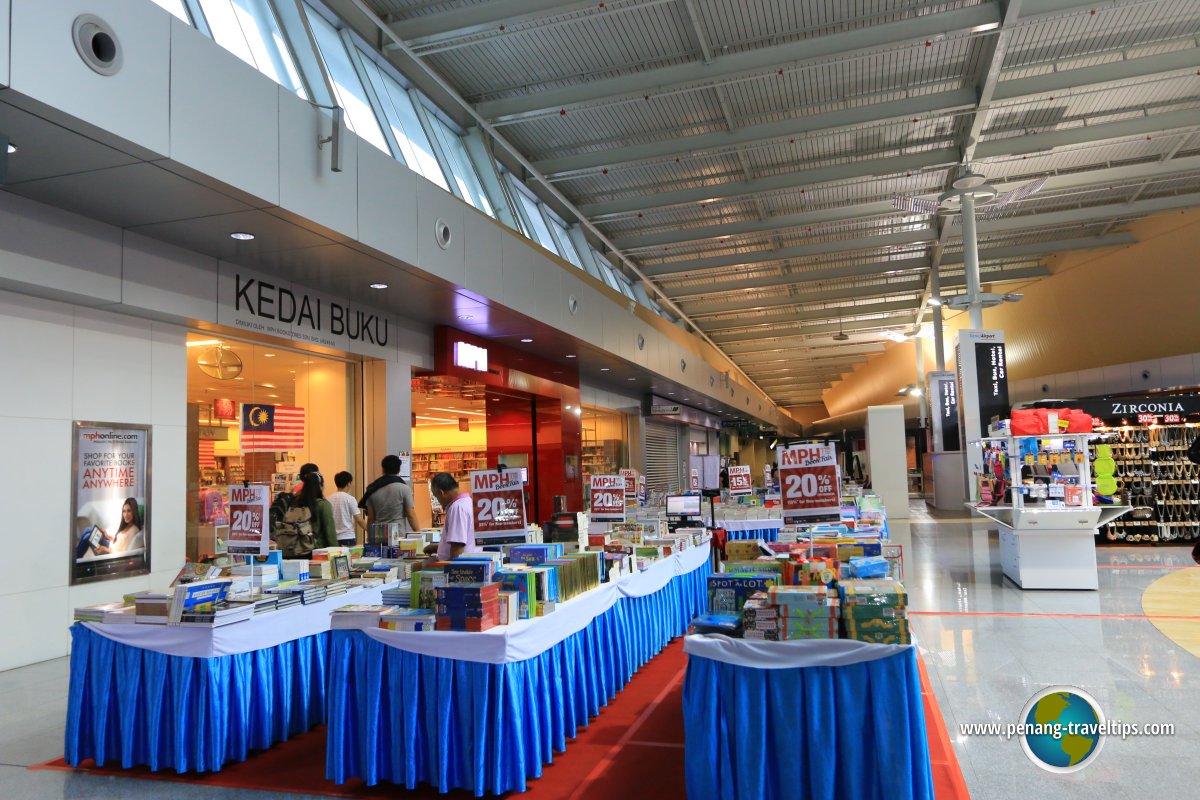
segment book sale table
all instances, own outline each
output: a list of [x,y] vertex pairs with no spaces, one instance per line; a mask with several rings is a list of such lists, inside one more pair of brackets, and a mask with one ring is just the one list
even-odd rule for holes
[[761,539],[768,542],[778,541],[783,524],[782,519],[774,518],[772,519],[718,519],[716,526],[726,530],[728,540],[750,540]]
[[320,603],[291,607],[221,627],[80,623],[73,624],[64,760],[75,767],[90,757],[99,766],[110,764],[199,772],[220,770],[226,763],[245,760],[251,751],[266,749],[325,721],[330,612],[346,604],[380,604],[382,587],[355,589]]
[[691,620],[706,607],[706,579],[712,572],[708,542],[656,562],[649,569],[600,586],[558,606],[552,614],[476,633],[336,630],[331,632],[326,765],[327,777],[339,784],[358,776],[369,786],[385,781],[411,788],[425,782],[444,792],[460,787],[479,795],[525,790],[527,780],[541,775],[543,766],[627,684],[634,672],[676,637],[685,633]]
[[709,633],[685,638],[688,662],[684,685],[685,765],[687,793],[690,800],[808,799],[854,798],[858,800],[933,800],[934,795],[915,647],[908,645],[879,645],[847,640],[749,641]]

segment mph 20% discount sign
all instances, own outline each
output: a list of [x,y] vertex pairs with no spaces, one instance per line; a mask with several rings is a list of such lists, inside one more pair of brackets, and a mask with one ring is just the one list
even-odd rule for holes
[[808,444],[778,449],[778,464],[784,516],[814,516],[840,513],[840,483],[835,449],[833,445]]
[[526,519],[522,478],[520,469],[506,469],[502,471],[492,470],[471,472],[472,509],[475,534],[479,537],[525,534]]
[[268,509],[270,501],[270,495],[267,487],[259,485],[233,485],[228,487],[230,528],[227,541],[227,551],[231,553],[265,555],[269,552],[270,544],[268,525]]
[[626,517],[625,494],[625,477],[620,475],[592,475],[590,479],[590,492],[591,496],[590,519],[598,521],[624,521]]

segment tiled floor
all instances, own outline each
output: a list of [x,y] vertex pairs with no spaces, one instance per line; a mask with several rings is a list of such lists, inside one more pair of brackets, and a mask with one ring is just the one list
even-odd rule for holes
[[[1167,638],[1142,616],[1141,596],[1147,586],[1174,568],[1191,566],[1188,548],[1102,548],[1099,592],[1022,591],[1001,577],[995,536],[981,523],[936,521],[920,510],[910,523],[893,523],[894,537],[904,545],[914,628],[972,798],[1103,798],[1187,797],[1196,795],[1193,760],[1200,742],[1200,660]],[[151,798],[169,793],[174,799],[297,796],[49,771],[28,771],[26,766],[62,756],[67,660],[61,659],[0,674],[0,797],[9,800],[29,798]],[[1173,738],[1108,740],[1096,762],[1074,775],[1052,775],[1030,764],[1016,740],[958,736],[958,723],[1014,722],[1032,694],[1051,684],[1079,685],[1097,698],[1108,717],[1137,723],[1170,722],[1177,726]]]
[[[1099,592],[1022,591],[1000,574],[996,535],[982,523],[936,522],[920,511],[908,525],[893,525],[898,538],[908,537],[906,582],[914,611],[912,623],[972,797],[979,800],[1024,796],[1042,798],[1104,797],[1113,800],[1158,796],[1196,796],[1196,780],[1188,759],[1200,741],[1200,660],[1170,640],[1142,616],[1141,596],[1145,588],[1177,567],[1191,566],[1189,548],[1100,548]],[[1171,722],[1177,726],[1174,737],[1109,739],[1095,763],[1072,775],[1055,775],[1039,769],[1027,759],[1018,741],[959,735],[959,723],[1016,722],[1024,705],[1037,691],[1055,683],[1082,687],[1096,698],[1108,718],[1138,723]]]

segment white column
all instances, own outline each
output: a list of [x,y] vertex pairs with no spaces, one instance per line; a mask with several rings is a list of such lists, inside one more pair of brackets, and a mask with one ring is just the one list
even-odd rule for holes
[[961,197],[961,214],[963,233],[964,268],[968,301],[969,327],[974,330],[983,329],[980,281],[974,195],[965,192]]

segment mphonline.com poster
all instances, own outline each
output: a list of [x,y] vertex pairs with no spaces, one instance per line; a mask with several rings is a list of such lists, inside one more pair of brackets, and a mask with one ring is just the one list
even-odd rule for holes
[[150,569],[150,533],[148,525],[150,430],[147,426],[75,422],[73,496],[74,520],[71,535],[71,584],[149,573]]

